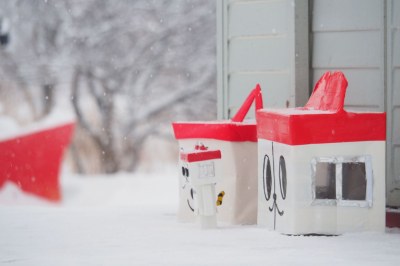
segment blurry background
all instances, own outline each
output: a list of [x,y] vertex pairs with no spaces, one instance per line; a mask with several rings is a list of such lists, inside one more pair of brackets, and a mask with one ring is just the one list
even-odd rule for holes
[[167,163],[175,163],[177,154],[177,145],[174,141],[170,123],[176,120],[210,120],[216,118],[216,82],[215,47],[216,41],[215,0],[191,0],[174,1],[154,0],[117,0],[113,1],[99,0],[0,0],[0,116],[11,118],[23,127],[36,122],[57,111],[75,115],[77,123],[74,139],[67,156],[67,161],[72,170],[81,174],[110,173],[121,171],[133,172],[139,168],[151,170]]

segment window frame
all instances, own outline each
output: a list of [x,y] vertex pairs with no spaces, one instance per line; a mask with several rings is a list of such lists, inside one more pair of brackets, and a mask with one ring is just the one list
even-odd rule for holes
[[[373,178],[372,159],[370,155],[362,155],[358,156],[332,156],[330,157],[326,156],[316,157],[312,158],[311,163],[311,175],[312,205],[337,206],[344,206],[353,207],[368,208],[372,207],[373,203]],[[366,189],[366,200],[347,200],[343,199],[343,193],[342,189],[343,179],[343,163],[364,163],[365,167]],[[316,167],[318,163],[331,163],[335,164],[336,199],[316,199]]]

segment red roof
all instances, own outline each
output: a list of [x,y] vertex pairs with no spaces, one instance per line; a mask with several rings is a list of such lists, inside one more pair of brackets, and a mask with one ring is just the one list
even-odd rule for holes
[[228,121],[223,122],[176,122],[172,124],[176,140],[177,139],[214,139],[219,140],[236,142],[245,141],[257,142],[257,130],[256,126],[255,121],[251,123],[240,123]]
[[258,137],[260,138],[292,145],[327,143],[366,141],[384,141],[386,138],[386,117],[385,113],[352,113],[348,112],[334,113],[310,113],[305,111],[301,114],[286,114],[267,110],[265,111],[259,111],[257,115],[258,126]]
[[176,122],[172,124],[176,140],[177,139],[212,139],[236,142],[246,141],[257,142],[257,131],[255,121],[248,123],[243,121],[250,108],[253,103],[255,104],[255,109],[258,110],[263,107],[261,87],[257,84],[255,88],[250,93],[238,111],[230,121],[206,122]]
[[386,113],[365,113],[346,112],[343,108],[345,94],[347,86],[347,81],[342,72],[331,73],[327,72],[321,78],[318,82],[309,101],[303,108],[285,109],[266,109],[257,111],[258,138],[279,142],[291,145],[346,142],[365,141],[384,141],[386,138]]

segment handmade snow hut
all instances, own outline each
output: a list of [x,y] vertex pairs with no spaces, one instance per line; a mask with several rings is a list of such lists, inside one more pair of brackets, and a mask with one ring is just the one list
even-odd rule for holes
[[366,230],[385,231],[385,154],[386,122],[385,113],[359,112],[348,112],[343,109],[346,90],[348,83],[342,72],[327,72],[318,81],[307,104],[301,108],[279,109],[264,109],[257,112],[258,129],[259,185],[258,224],[285,234],[340,234],[346,232]]
[[[257,85],[250,93],[242,106],[236,114],[231,120],[222,121],[194,122],[177,122],[173,123],[173,127],[176,139],[178,140],[180,149],[180,165],[185,163],[182,159],[182,155],[192,150],[195,145],[202,144],[210,150],[219,150],[221,154],[220,164],[215,166],[215,171],[220,171],[216,185],[216,192],[219,197],[219,203],[217,209],[217,221],[229,224],[255,224],[257,220],[257,133],[255,120],[247,121],[243,121],[253,102],[255,103],[255,110],[262,109],[262,103],[261,88]],[[193,208],[188,202],[195,199],[193,195],[195,192],[186,174],[183,170],[180,176],[180,200],[178,214],[179,221],[194,221]]]

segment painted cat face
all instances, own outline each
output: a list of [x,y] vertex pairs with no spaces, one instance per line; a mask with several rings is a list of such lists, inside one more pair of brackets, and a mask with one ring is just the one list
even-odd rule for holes
[[[263,159],[263,171],[262,169],[263,177],[263,190],[265,199],[268,203],[272,201],[272,205],[268,207],[269,211],[274,213],[274,230],[276,225],[276,216],[277,212],[280,216],[284,216],[284,211],[279,209],[278,202],[278,195],[282,200],[286,200],[287,184],[286,162],[282,155],[278,155],[274,153],[274,144],[272,141],[271,145],[271,149],[268,147]],[[274,157],[279,156],[279,159]]]

